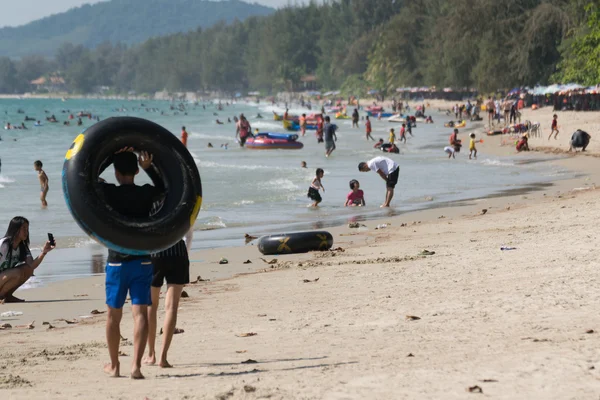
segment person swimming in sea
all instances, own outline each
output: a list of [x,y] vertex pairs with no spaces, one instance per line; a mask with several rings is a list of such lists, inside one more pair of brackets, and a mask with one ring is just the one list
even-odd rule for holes
[[221,122],[218,118],[216,121],[216,124],[222,125],[225,123]]

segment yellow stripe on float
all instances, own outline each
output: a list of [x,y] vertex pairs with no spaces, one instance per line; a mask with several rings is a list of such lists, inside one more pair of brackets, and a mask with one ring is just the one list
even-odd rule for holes
[[196,204],[195,205],[190,218],[190,227],[193,227],[199,213],[201,207],[202,201],[202,196],[197,196]]
[[75,139],[66,154],[65,157],[66,160],[69,160],[78,153],[82,146],[85,138],[84,134],[79,134]]

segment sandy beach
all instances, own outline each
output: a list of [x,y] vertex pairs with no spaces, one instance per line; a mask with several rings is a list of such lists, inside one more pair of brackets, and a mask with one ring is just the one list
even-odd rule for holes
[[[358,229],[339,227],[330,230],[335,237],[334,251],[263,258],[252,243],[244,247],[203,251],[193,254],[192,276],[209,280],[187,286],[177,325],[186,332],[175,336],[169,358],[174,368],[143,367],[146,381],[107,378],[101,370],[108,357],[104,335],[105,314],[92,315],[92,310],[104,311],[104,276],[54,283],[46,287],[18,292],[27,303],[0,305],[0,312],[17,311],[24,314],[0,319],[13,327],[0,332],[0,394],[6,399],[56,398],[146,399],[458,399],[481,396],[503,399],[536,399],[593,398],[600,389],[599,332],[596,242],[598,235],[594,219],[600,215],[596,185],[600,184],[600,159],[576,154],[559,158],[534,152],[523,155],[523,162],[555,163],[579,173],[577,178],[494,196],[365,223]],[[533,147],[567,149],[571,132],[580,127],[593,136],[590,154],[596,152],[597,113],[559,113],[560,137],[549,145],[547,137],[530,141]],[[122,372],[128,372],[132,352],[132,322],[128,304],[122,325]],[[502,145],[503,137],[484,137],[479,152],[500,155],[515,154],[514,146]],[[549,126],[551,110],[525,111],[522,117]],[[221,256],[230,260],[228,265],[218,265]],[[402,201],[402,173],[397,201]],[[33,328],[19,327],[33,322]]]

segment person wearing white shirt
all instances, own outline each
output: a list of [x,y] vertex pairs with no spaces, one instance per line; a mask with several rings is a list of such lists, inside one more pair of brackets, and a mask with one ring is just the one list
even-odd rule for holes
[[395,187],[398,181],[399,173],[399,167],[396,162],[386,157],[375,157],[369,161],[359,163],[358,168],[360,172],[368,172],[371,170],[379,174],[386,182],[386,195],[384,204],[380,207],[389,207],[394,194]]

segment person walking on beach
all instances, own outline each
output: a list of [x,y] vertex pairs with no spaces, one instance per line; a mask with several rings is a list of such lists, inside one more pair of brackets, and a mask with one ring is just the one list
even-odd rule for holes
[[491,129],[493,122],[495,110],[495,105],[492,99],[492,97],[489,97],[487,102],[486,103],[486,109],[488,113],[488,124]]
[[369,116],[366,116],[365,129],[366,127],[366,137],[367,141],[370,139],[374,141],[376,140],[371,136],[372,130],[372,128]]
[[386,193],[385,200],[381,207],[385,208],[389,207],[394,194],[394,190],[399,178],[399,168],[398,164],[389,158],[379,156],[381,157],[376,157],[367,162],[360,162],[358,165],[358,170],[362,172],[368,172],[371,170],[377,173],[382,179],[386,181]]
[[167,288],[165,296],[165,318],[163,330],[163,343],[158,364],[161,368],[172,368],[167,359],[167,355],[174,333],[176,333],[177,313],[184,285],[189,283],[189,259],[188,250],[184,240],[180,240],[177,244],[166,250],[152,255],[153,273],[151,292],[152,305],[148,309],[148,355],[143,362],[148,365],[156,365],[156,353],[155,348],[160,290],[166,280]]
[[336,148],[335,141],[337,141],[337,137],[335,132],[336,130],[336,126],[330,123],[330,117],[326,115],[325,120],[324,132],[326,152],[325,157],[329,157]]
[[[148,306],[152,305],[151,293],[150,289],[153,277],[153,268],[150,256],[138,256],[125,254],[109,249],[106,270],[106,280],[105,284],[107,309],[106,337],[110,359],[110,363],[104,366],[105,373],[112,377],[120,377],[119,348],[121,339],[120,324],[122,318],[123,308],[128,292],[131,300],[134,323],[133,356],[131,371],[131,379],[143,379],[141,365],[148,336]],[[115,177],[120,186],[100,181],[100,187],[108,204],[126,218],[147,218],[153,209],[154,204],[163,200],[166,190],[158,172],[153,164],[153,156],[145,152],[141,152],[138,158],[133,152],[133,148],[125,148],[120,150],[101,166],[99,176],[112,162],[115,172]],[[139,172],[138,164],[148,174],[154,185],[137,186],[134,181],[135,177]]]
[[43,208],[48,206],[46,199],[47,194],[49,189],[49,181],[47,176],[45,172],[42,168],[43,168],[43,162],[37,159],[34,163],[34,170],[38,172],[38,177],[40,185],[41,192],[40,193],[40,200]]
[[549,141],[554,133],[555,137],[554,135],[555,140],[556,140],[559,133],[557,122],[557,116],[558,115],[554,114],[551,126],[551,132],[548,138]]
[[0,240],[0,301],[6,303],[17,303],[25,301],[16,297],[12,294],[29,279],[33,275],[35,270],[43,261],[47,253],[53,250],[55,246],[47,240],[40,255],[34,259],[33,258],[29,249],[29,222],[26,218],[19,216],[15,216],[10,222],[7,230],[4,236]]
[[359,128],[359,114],[357,109],[355,108],[352,115],[352,127],[355,128]]
[[317,207],[322,200],[319,190],[326,191],[321,181],[324,175],[323,169],[317,168],[315,177],[311,183],[308,192],[307,197],[314,201],[312,205],[311,203],[311,207]]

